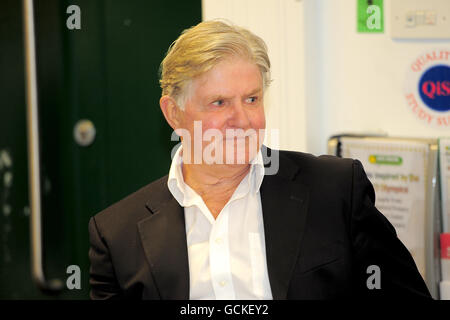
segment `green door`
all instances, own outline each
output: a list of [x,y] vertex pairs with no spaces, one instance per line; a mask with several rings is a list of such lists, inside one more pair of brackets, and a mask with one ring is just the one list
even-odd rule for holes
[[[51,295],[36,288],[31,276],[30,259],[30,222],[24,64],[24,44],[21,0],[3,0],[0,15],[0,299],[86,299],[89,293],[88,222],[91,216],[169,171],[171,149],[177,143],[170,141],[171,131],[159,109],[160,88],[158,82],[158,67],[171,42],[185,29],[201,21],[201,1],[170,0],[152,1],[145,0],[119,1],[106,0],[64,1],[56,0],[34,1],[39,104],[42,207],[42,227],[46,279],[60,279],[64,284],[73,273],[67,273],[67,268],[72,265],[80,266],[81,275],[81,289],[65,289],[57,294]],[[95,138],[92,144],[85,146],[79,145],[74,138],[74,127],[82,119],[90,120],[95,128]],[[65,22],[72,14],[66,12],[68,5],[78,5],[81,11],[81,29],[68,30]]]

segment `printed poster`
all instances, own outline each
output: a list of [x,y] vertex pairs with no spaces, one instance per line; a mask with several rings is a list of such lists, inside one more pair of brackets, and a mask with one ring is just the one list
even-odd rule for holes
[[410,251],[422,276],[425,277],[425,225],[426,201],[425,197],[427,180],[428,144],[423,142],[394,140],[375,140],[351,138],[342,138],[342,157],[361,160],[367,175],[374,187],[376,195],[375,205],[380,212],[384,214],[395,228],[399,238]]
[[442,210],[442,220],[443,232],[448,233],[450,232],[450,138],[439,138],[440,168],[441,196]]

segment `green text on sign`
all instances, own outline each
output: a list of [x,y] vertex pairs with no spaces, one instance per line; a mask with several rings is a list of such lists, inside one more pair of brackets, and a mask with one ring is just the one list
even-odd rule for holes
[[361,33],[380,33],[384,32],[384,23],[383,4],[383,0],[357,0],[357,31]]
[[369,162],[373,164],[393,165],[401,165],[403,161],[403,160],[400,156],[390,155],[370,155],[369,158]]

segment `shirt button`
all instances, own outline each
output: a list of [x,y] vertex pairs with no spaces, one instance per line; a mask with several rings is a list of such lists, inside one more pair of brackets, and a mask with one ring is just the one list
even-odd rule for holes
[[222,244],[222,239],[220,238],[216,238],[215,242],[217,242],[215,243],[219,245]]
[[220,281],[220,283],[219,283],[221,287],[223,287],[228,283],[225,281]]

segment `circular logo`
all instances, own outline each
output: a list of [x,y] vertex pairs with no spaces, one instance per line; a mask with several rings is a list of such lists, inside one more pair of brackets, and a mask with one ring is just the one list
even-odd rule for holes
[[419,120],[425,125],[440,128],[444,128],[448,130],[450,127],[450,49],[437,49],[425,52],[415,58],[411,63],[405,80],[404,95],[408,108],[414,115]]
[[425,71],[420,79],[418,91],[423,102],[430,108],[436,111],[441,112],[445,112],[450,110],[450,67],[445,65],[438,65],[429,68]]

